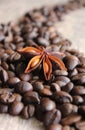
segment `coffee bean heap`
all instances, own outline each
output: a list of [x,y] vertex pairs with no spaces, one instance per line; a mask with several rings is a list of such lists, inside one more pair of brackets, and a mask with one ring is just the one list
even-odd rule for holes
[[[8,113],[14,116],[20,115],[23,119],[28,119],[32,117],[35,117],[42,122],[47,130],[85,130],[85,58],[83,54],[74,49],[70,49],[71,43],[69,40],[65,39],[56,31],[55,26],[55,21],[61,21],[64,14],[81,7],[85,7],[85,0],[75,0],[63,5],[58,5],[54,7],[44,7],[40,9],[35,9],[26,13],[16,24],[11,23],[11,22],[6,25],[2,24],[0,26],[0,113]],[[23,55],[19,54],[17,50],[22,48],[26,46],[35,46],[40,45],[48,48],[52,51],[59,51],[64,53],[65,55],[62,59],[68,71],[62,70],[57,69],[59,68],[53,67],[53,70],[50,81],[45,81],[42,70],[42,64],[34,71],[28,74],[25,74],[24,71],[30,58],[27,54]]]

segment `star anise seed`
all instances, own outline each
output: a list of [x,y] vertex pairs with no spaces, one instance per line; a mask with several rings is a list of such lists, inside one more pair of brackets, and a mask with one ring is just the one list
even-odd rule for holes
[[41,63],[42,61],[43,65],[43,69],[46,81],[47,80],[49,80],[51,76],[52,70],[52,62],[51,61],[55,62],[59,67],[59,68],[63,70],[67,70],[63,62],[63,61],[58,57],[63,55],[62,54],[61,52],[56,52],[57,56],[52,55],[52,53],[47,51],[46,49],[40,46],[40,47],[37,48],[33,47],[26,47],[18,51],[20,53],[27,53],[35,56],[29,61],[29,62],[26,69],[25,68],[25,73],[29,73],[33,70],[37,68]]

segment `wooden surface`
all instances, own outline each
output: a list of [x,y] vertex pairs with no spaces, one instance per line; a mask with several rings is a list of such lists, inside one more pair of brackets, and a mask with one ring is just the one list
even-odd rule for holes
[[[70,39],[73,43],[73,48],[75,48],[81,51],[81,52],[85,52],[85,9],[80,9],[82,10],[77,10],[73,12],[72,12],[64,17],[64,21],[60,23],[56,23],[56,27],[63,36],[64,37]],[[51,0],[43,0],[42,2],[39,0],[6,0],[0,0],[0,23],[3,22],[8,22],[10,20],[12,21],[18,18],[19,17],[28,10],[33,8],[34,7],[39,7],[46,4],[60,2],[64,2],[68,0],[54,0],[54,2]],[[13,117],[5,114],[1,114],[3,115],[0,115],[0,130],[33,130],[44,130],[43,125],[43,124],[39,122],[35,119],[25,120],[18,117]]]

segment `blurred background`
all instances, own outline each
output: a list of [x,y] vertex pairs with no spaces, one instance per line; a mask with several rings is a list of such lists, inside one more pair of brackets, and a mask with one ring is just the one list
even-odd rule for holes
[[70,0],[0,0],[0,24],[1,22],[5,22],[5,23],[9,21],[13,21],[21,16],[23,15],[21,14],[23,14],[29,10],[33,8],[37,8],[45,5],[53,5],[57,3],[62,3],[63,2],[64,3]]

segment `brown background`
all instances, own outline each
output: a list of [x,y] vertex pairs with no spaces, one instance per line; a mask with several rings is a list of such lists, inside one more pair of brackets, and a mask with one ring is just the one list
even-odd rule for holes
[[[63,37],[67,38],[73,42],[73,48],[77,49],[82,52],[85,52],[85,9],[83,8],[78,10],[77,10],[70,13],[64,17],[64,20],[65,21],[56,23],[56,27],[59,32],[63,35]],[[0,0],[0,23],[5,22],[3,23],[7,23],[9,21],[15,21],[28,10],[29,10],[35,7],[42,7],[40,6],[48,4],[51,5],[56,3],[60,3],[68,1],[69,0]],[[44,130],[42,123],[38,122],[36,119],[24,120],[18,117],[13,117],[5,114],[1,114],[3,115],[0,115],[0,130]]]

